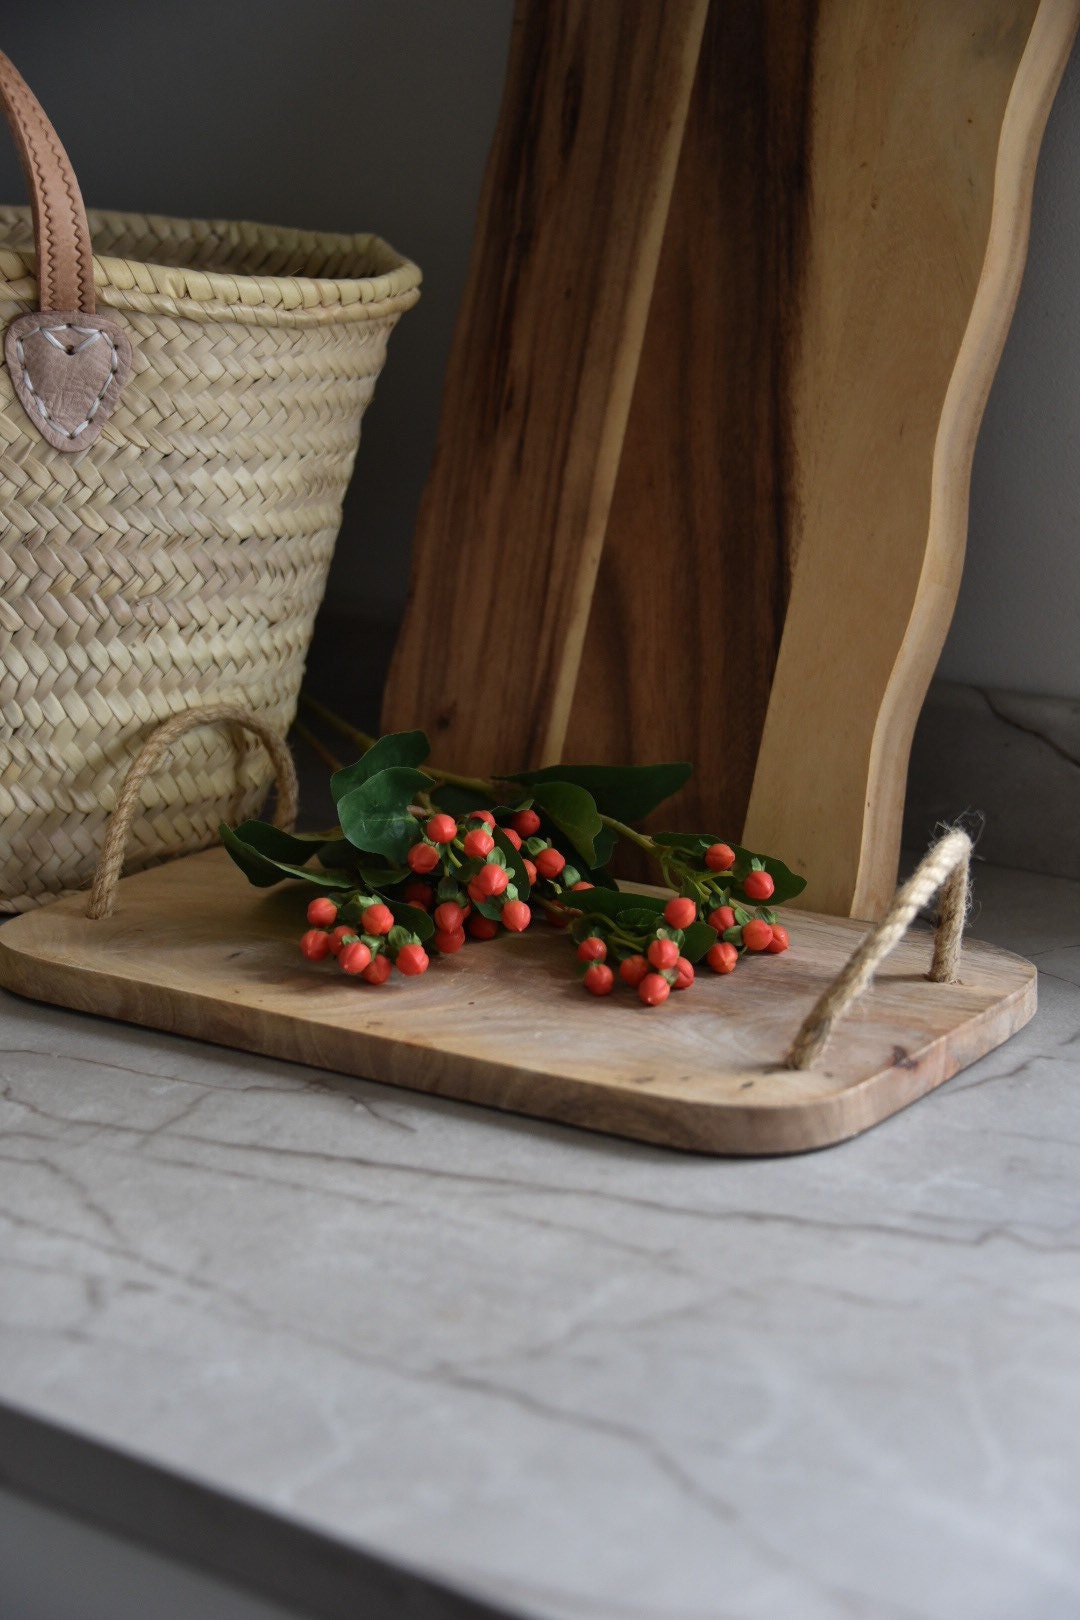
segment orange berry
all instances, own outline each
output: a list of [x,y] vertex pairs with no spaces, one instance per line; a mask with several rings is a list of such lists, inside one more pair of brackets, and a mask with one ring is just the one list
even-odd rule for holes
[[302,935],[299,942],[301,951],[308,960],[315,961],[324,959],[331,952],[331,944],[330,935],[322,929],[310,929]]
[[463,927],[459,926],[451,930],[437,929],[434,935],[434,943],[439,952],[443,954],[453,954],[463,947],[465,943],[465,931]]
[[583,977],[583,984],[587,991],[597,996],[604,996],[610,993],[614,987],[614,975],[610,967],[599,961],[593,961],[587,969]]
[[749,951],[758,952],[768,950],[773,936],[773,930],[771,925],[762,919],[755,918],[744,924],[742,932],[743,941]]
[[401,973],[407,976],[416,976],[426,971],[429,965],[429,959],[426,952],[420,944],[409,944],[404,946],[398,951],[396,959],[396,966]]
[[619,967],[619,975],[623,982],[632,987],[637,987],[649,972],[649,965],[644,955],[635,955],[623,960]]
[[389,978],[391,971],[391,962],[385,954],[380,952],[371,961],[360,976],[367,982],[376,985],[381,985]]
[[749,873],[743,883],[743,888],[748,897],[757,902],[767,901],[773,894],[775,890],[775,883],[768,871],[756,870]]
[[453,932],[462,926],[465,915],[463,908],[455,902],[448,901],[440,904],[433,913],[433,920],[437,929],[446,932]]
[[725,843],[717,842],[708,847],[704,855],[704,863],[709,870],[717,872],[731,870],[735,860],[735,851]]
[[693,965],[684,957],[680,956],[676,964],[676,977],[672,989],[677,990],[683,990],[689,987],[694,981],[695,975]]
[[484,859],[494,848],[494,841],[490,834],[482,828],[475,828],[467,833],[463,841],[463,852],[470,858]]
[[720,941],[710,948],[706,955],[706,960],[710,968],[718,974],[726,974],[732,972],[738,964],[738,952],[733,943]]
[[430,818],[425,825],[425,831],[427,838],[436,844],[447,844],[452,842],[457,835],[457,823],[453,817],[445,813],[438,813]]
[[638,986],[638,996],[643,1003],[648,1006],[656,1006],[661,1004],[668,998],[671,988],[667,980],[658,973],[648,973],[641,981]]
[[655,939],[650,944],[647,951],[648,960],[653,967],[659,970],[674,969],[679,958],[679,949],[675,942],[669,939]]
[[440,856],[438,851],[431,843],[419,842],[409,849],[406,859],[411,870],[419,874],[431,873],[440,863]]
[[560,875],[566,864],[565,857],[556,849],[550,847],[539,852],[535,858],[535,865],[537,873],[544,879],[552,880]]
[[379,901],[365,908],[362,914],[362,924],[364,932],[373,935],[387,935],[394,925],[394,919],[389,907]]
[[501,920],[505,928],[511,932],[520,933],[525,931],[531,923],[532,915],[529,906],[520,900],[513,900],[504,905],[501,915]]
[[511,819],[511,827],[523,838],[534,836],[539,831],[541,823],[539,815],[530,808],[517,812]]
[[716,908],[709,914],[707,922],[721,934],[737,925],[734,911],[730,906],[724,905]]
[[339,965],[344,972],[350,975],[360,975],[372,960],[370,948],[358,939],[343,947],[338,957]]
[[329,928],[336,922],[338,908],[334,901],[327,897],[319,897],[311,901],[307,908],[307,921],[314,927],[320,927]]
[[767,948],[770,953],[777,954],[781,953],[789,948],[790,942],[788,931],[784,926],[775,923],[772,927],[772,938]]

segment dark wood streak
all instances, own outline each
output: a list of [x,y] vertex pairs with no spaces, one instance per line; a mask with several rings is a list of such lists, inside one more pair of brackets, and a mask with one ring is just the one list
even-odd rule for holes
[[449,361],[437,453],[421,507],[414,553],[413,586],[383,710],[386,727],[431,724],[462,768],[484,771],[537,762],[561,741],[640,344],[705,10],[705,0],[678,0],[673,6],[626,5],[620,0],[518,0],[501,118],[485,179],[468,282]]
[[687,757],[697,765],[696,777],[657,821],[737,835],[742,826],[783,625],[796,527],[791,399],[809,235],[812,77],[817,0],[732,0],[709,11],[566,746],[566,757],[610,761]]

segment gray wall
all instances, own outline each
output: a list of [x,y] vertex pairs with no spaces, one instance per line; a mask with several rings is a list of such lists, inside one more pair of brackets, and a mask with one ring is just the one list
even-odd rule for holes
[[[482,165],[497,111],[511,12],[510,0],[163,0],[57,0],[31,6],[0,0],[0,40],[54,116],[77,165],[88,201],[101,206],[182,214],[238,216],[335,229],[375,229],[422,264],[426,295],[397,331],[364,441],[330,589],[330,606],[392,622],[404,597],[409,536],[432,445],[442,373],[464,273]],[[990,403],[976,458],[968,570],[941,671],[955,680],[1080,698],[1076,619],[1080,593],[1080,389],[1075,382],[1080,336],[1080,60],[1075,57],[1050,122],[1038,184],[1029,267],[1007,351]],[[21,196],[17,167],[6,149],[0,156],[0,198]]]

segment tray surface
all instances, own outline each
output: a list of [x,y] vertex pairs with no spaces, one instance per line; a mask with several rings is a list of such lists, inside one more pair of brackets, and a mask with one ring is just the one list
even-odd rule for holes
[[216,848],[122,880],[113,917],[92,922],[83,915],[84,897],[73,897],[19,917],[0,930],[0,985],[33,998],[335,1071],[671,1146],[715,1153],[756,1154],[800,1151],[841,1141],[892,1115],[1007,1039],[1034,1014],[1036,968],[1014,954],[975,941],[965,945],[960,985],[932,984],[924,977],[931,953],[928,931],[914,929],[884,964],[874,985],[840,1024],[817,1068],[796,1074],[777,1067],[803,1017],[862,937],[864,923],[802,912],[792,918],[793,948],[779,957],[748,957],[726,978],[702,970],[694,986],[659,1009],[646,1009],[622,992],[600,1001],[582,994],[566,942],[541,926],[442,958],[420,979],[395,978],[379,990],[345,979],[332,963],[312,967],[295,949],[309,889],[252,890],[222,850]]

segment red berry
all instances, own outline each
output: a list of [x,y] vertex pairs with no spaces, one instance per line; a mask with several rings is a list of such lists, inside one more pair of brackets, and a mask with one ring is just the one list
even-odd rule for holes
[[490,834],[481,828],[475,828],[466,834],[463,843],[463,848],[465,855],[471,858],[485,858],[494,848],[494,841]]
[[426,952],[420,944],[407,944],[398,951],[396,959],[396,965],[401,973],[407,976],[419,975],[427,970],[429,963],[429,959]]
[[496,824],[495,816],[488,810],[476,810],[469,813],[469,819],[475,821],[480,821],[484,823],[488,826],[494,828]]
[[309,903],[306,914],[308,923],[315,927],[329,928],[335,923],[338,910],[336,903],[328,897],[318,897]]
[[550,847],[541,851],[535,858],[535,866],[538,873],[544,879],[553,880],[562,872],[566,864],[565,857],[556,849]]
[[743,884],[743,889],[747,896],[757,902],[766,901],[773,895],[775,888],[774,880],[767,871],[757,870],[749,872]]
[[717,872],[730,870],[735,860],[735,851],[725,843],[717,842],[708,847],[704,855],[704,863],[709,870]]
[[706,960],[711,969],[718,974],[727,974],[734,970],[738,962],[738,952],[733,943],[720,941],[712,946],[706,954]]
[[496,937],[498,930],[497,922],[480,914],[475,914],[468,919],[467,930],[471,937],[478,940],[490,940]]
[[495,863],[486,863],[476,874],[467,887],[471,898],[478,901],[496,897],[505,891],[509,883],[509,873],[505,868]]
[[590,936],[579,943],[577,951],[578,960],[582,962],[605,962],[607,955],[607,946],[604,940],[595,936]]
[[650,944],[646,953],[649,961],[653,967],[659,970],[668,970],[674,968],[679,958],[679,949],[675,942],[669,939],[655,939]]
[[360,975],[372,960],[370,948],[361,941],[357,940],[343,947],[338,958],[339,965],[344,972],[351,975]]
[[772,942],[773,930],[771,925],[763,920],[755,918],[746,923],[743,927],[742,934],[743,942],[749,951],[759,952],[767,950]]
[[419,874],[431,873],[440,863],[440,857],[439,852],[431,843],[419,842],[411,847],[407,854],[407,862],[411,870]]
[[514,849],[520,851],[522,840],[520,836],[513,827],[504,827],[500,829]]
[[414,882],[406,885],[402,893],[402,898],[406,903],[426,911],[430,910],[432,902],[432,891],[429,885],[421,882]]
[[648,1006],[655,1006],[664,1002],[669,996],[671,987],[667,980],[658,973],[649,973],[641,981],[638,986],[638,996],[643,1003]]
[[770,953],[777,954],[781,953],[789,948],[790,941],[787,929],[781,925],[775,923],[772,927],[772,938],[767,948]]
[[433,913],[433,918],[436,928],[445,932],[453,932],[463,925],[465,914],[463,908],[455,902],[448,901],[440,904]]
[[707,922],[721,934],[736,925],[736,920],[734,911],[730,906],[724,905],[716,908],[709,916]]
[[434,943],[439,952],[443,954],[452,954],[458,951],[465,943],[465,929],[460,926],[452,930],[445,930],[437,929],[434,935]]
[[532,808],[519,811],[511,819],[511,825],[522,838],[534,836],[539,831],[541,823],[539,815]]
[[438,813],[430,818],[425,825],[425,831],[427,838],[436,844],[449,844],[457,837],[457,823],[453,817],[445,813]]
[[505,928],[512,932],[520,933],[525,931],[530,925],[532,915],[529,906],[520,900],[513,900],[504,905],[501,914],[501,920]]
[[531,886],[535,884],[537,880],[537,870],[535,864],[528,857],[523,857],[522,863],[525,869],[530,885]]
[[388,957],[383,953],[378,953],[360,975],[366,982],[376,985],[381,985],[389,978],[391,971],[391,963]]
[[345,942],[357,938],[356,926],[339,925],[333,929],[329,937],[329,949],[335,956],[339,955]]
[[393,915],[388,907],[379,901],[366,907],[362,914],[362,924],[365,932],[372,935],[383,935],[388,934],[394,925]]
[[697,918],[697,906],[691,898],[685,897],[676,897],[668,902],[663,913],[665,921],[672,927],[682,930],[688,928]]
[[637,987],[649,972],[649,965],[644,955],[634,955],[622,961],[619,968],[619,976],[623,982],[632,987]]
[[689,987],[694,981],[694,969],[691,963],[684,957],[680,956],[676,964],[676,977],[672,989],[677,990],[683,990]]
[[594,961],[587,969],[583,977],[583,984],[587,991],[598,996],[604,996],[610,993],[614,987],[614,975],[610,967],[599,961]]
[[322,929],[311,929],[303,934],[300,939],[300,948],[303,954],[308,960],[315,961],[322,960],[330,953],[331,947],[330,935]]
[[580,880],[571,885],[571,892],[578,892],[590,890],[596,886],[591,883],[583,880]]

